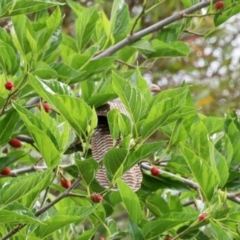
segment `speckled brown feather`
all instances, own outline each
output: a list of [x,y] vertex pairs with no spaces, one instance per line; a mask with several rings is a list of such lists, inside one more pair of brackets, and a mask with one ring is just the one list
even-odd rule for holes
[[[101,162],[106,152],[113,147],[113,141],[111,137],[106,117],[108,112],[113,109],[119,109],[121,113],[126,115],[126,116],[130,117],[128,112],[123,104],[120,99],[115,99],[110,101],[97,109],[97,113],[99,117],[99,123],[93,135],[91,140],[92,148],[92,153],[93,157],[96,161]],[[133,191],[137,191],[141,187],[142,177],[142,173],[140,167],[137,165],[135,165],[125,173],[121,177],[128,185]],[[96,176],[97,181],[105,188],[109,187],[109,182],[106,171],[105,167],[101,164]],[[160,88],[156,85],[153,84],[149,86],[153,94],[154,93],[159,92]],[[113,188],[114,191],[117,188]]]

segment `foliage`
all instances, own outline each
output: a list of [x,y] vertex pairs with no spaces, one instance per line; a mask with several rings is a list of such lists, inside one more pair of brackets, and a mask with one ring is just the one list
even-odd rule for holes
[[[214,8],[215,1],[207,1],[197,4],[198,1],[182,0],[181,6],[188,9],[163,21],[142,31],[138,17],[132,17],[124,0],[113,0],[110,17],[104,11],[104,5],[101,1],[89,7],[84,7],[71,0],[67,0],[65,5],[53,0],[19,0],[15,1],[3,0],[0,4],[0,18],[9,21],[11,25],[0,28],[0,143],[1,151],[0,164],[1,170],[6,167],[11,168],[11,174],[0,177],[0,232],[3,239],[104,239],[216,239],[239,239],[240,201],[238,197],[240,153],[238,148],[240,143],[240,122],[236,113],[228,110],[225,118],[201,115],[192,100],[189,88],[183,81],[181,87],[166,90],[152,96],[143,75],[147,71],[145,67],[153,65],[159,57],[163,61],[167,58],[188,56],[191,48],[180,39],[181,34],[194,22],[195,18],[212,18],[214,25],[212,30],[240,11],[240,0],[226,0],[224,10],[216,12]],[[97,108],[118,96],[128,111],[128,115],[123,115],[115,108],[108,113],[109,126],[113,140],[122,139],[120,148],[113,147],[105,155],[102,163],[95,162],[91,153],[91,138],[98,123]],[[143,172],[142,188],[135,193],[120,177],[135,164],[139,164]],[[95,178],[97,170],[103,163],[112,185],[106,189],[99,185]],[[71,34],[63,28],[64,8],[68,8],[74,18],[74,30]],[[15,149],[7,143],[15,137],[23,142],[21,149]],[[160,176],[151,176],[152,165],[160,169]],[[9,90],[4,87],[7,81],[14,81],[14,90]],[[143,9],[147,12],[160,6],[165,1],[159,1],[150,9]],[[63,187],[60,181],[65,178],[73,182]],[[92,193],[98,193],[98,202],[91,201]],[[208,7],[205,16],[200,16],[202,7]],[[48,103],[46,112],[42,104]],[[159,138],[152,137],[157,131]],[[144,63],[138,61],[144,57]],[[117,186],[117,192],[112,190]]]

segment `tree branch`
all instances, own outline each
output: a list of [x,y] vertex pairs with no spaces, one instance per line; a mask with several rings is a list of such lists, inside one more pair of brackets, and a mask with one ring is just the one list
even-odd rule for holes
[[[181,19],[185,16],[210,5],[211,1],[211,0],[207,0],[199,3],[188,8],[184,10],[174,14],[168,18],[164,19],[159,22],[148,27],[138,32],[128,36],[124,39],[113,46],[107,49],[98,55],[93,58],[93,60],[94,60],[110,56],[112,55],[119,50],[128,45],[134,42],[151,33],[158,31],[172,23],[173,23]],[[219,0],[212,0],[212,2],[214,3],[218,1]]]
[[[175,179],[180,181],[184,183],[191,188],[192,188],[198,191],[200,190],[200,186],[195,182],[193,181],[182,177],[169,172],[165,171],[161,169],[158,170],[160,170],[160,174],[164,174]],[[226,194],[227,199],[234,202],[238,204],[240,204],[240,192],[232,193],[228,193],[223,191],[219,191],[221,192],[219,193]],[[152,167],[152,166],[146,163],[141,163],[140,166],[143,169],[150,171]]]

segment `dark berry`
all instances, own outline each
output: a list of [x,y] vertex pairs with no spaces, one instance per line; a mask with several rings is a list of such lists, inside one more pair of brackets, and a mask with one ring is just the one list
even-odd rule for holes
[[21,141],[15,138],[10,141],[9,142],[10,145],[15,148],[21,148],[22,144]]
[[7,167],[6,167],[2,169],[0,173],[2,174],[0,175],[10,175],[11,173],[11,169]]
[[200,222],[205,220],[208,216],[208,214],[206,213],[201,213],[203,214],[199,215],[198,220]]
[[91,196],[91,200],[95,203],[100,203],[104,200],[103,199],[101,195],[96,193],[93,193]]
[[64,178],[61,178],[61,186],[67,189],[71,187],[71,182]]
[[5,84],[5,89],[6,89],[10,91],[14,89],[14,83],[11,81],[7,81]]
[[154,167],[152,167],[151,170],[151,174],[154,176],[159,176],[160,174],[160,170],[158,168]]
[[49,113],[51,110],[51,106],[47,103],[42,103],[39,105],[39,109],[42,108],[46,111],[45,112]]
[[222,9],[225,5],[224,1],[219,1],[215,3],[214,7],[217,11],[218,10]]

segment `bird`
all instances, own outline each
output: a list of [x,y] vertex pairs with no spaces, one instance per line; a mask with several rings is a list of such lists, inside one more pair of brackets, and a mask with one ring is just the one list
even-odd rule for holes
[[[111,185],[108,178],[106,169],[102,163],[103,158],[106,153],[113,147],[118,147],[120,143],[120,140],[116,146],[111,136],[109,126],[108,127],[107,114],[111,109],[117,109],[123,114],[129,117],[129,114],[124,105],[118,97],[108,102],[102,106],[96,109],[98,117],[98,124],[91,138],[92,152],[92,156],[100,165],[100,166],[96,174],[96,179],[100,185],[107,189]],[[143,176],[140,167],[137,163],[120,177],[134,192],[140,189]],[[153,95],[154,95],[160,92],[160,87],[155,84],[149,84],[149,88]],[[112,190],[117,190],[117,187],[113,187]]]

